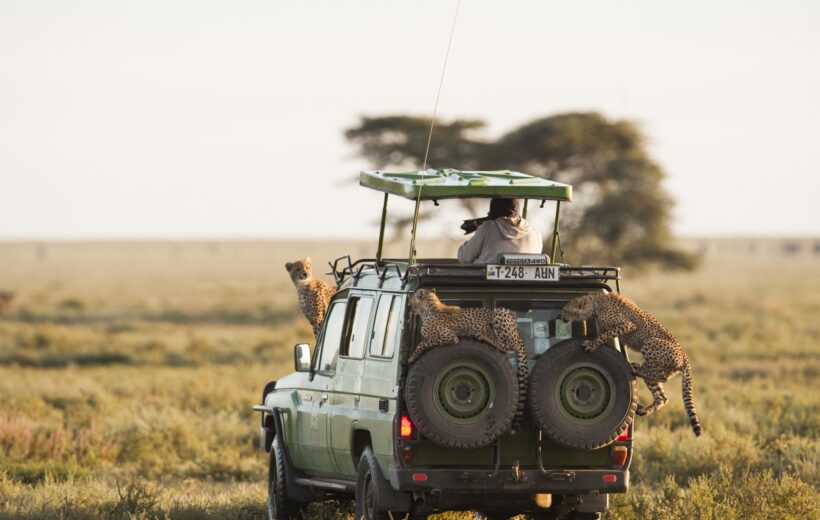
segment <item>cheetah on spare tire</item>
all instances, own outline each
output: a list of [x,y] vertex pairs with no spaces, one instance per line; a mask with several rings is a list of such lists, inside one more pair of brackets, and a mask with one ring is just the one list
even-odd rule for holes
[[443,304],[433,290],[419,289],[410,297],[410,304],[413,310],[421,319],[421,341],[408,359],[408,363],[412,363],[427,351],[437,346],[458,344],[460,337],[472,338],[488,344],[501,352],[515,351],[517,356],[519,391],[519,404],[512,430],[517,430],[524,411],[526,401],[528,368],[524,341],[515,316],[510,310],[502,308],[491,309],[477,308],[462,309],[461,307]]
[[682,372],[682,392],[684,405],[695,435],[700,436],[701,428],[694,405],[692,373],[688,358],[680,344],[660,322],[629,299],[614,293],[589,293],[572,300],[563,307],[561,318],[566,321],[577,321],[594,319],[597,325],[598,336],[593,340],[586,340],[581,344],[587,352],[595,350],[617,336],[623,344],[643,354],[644,364],[631,363],[635,375],[642,378],[653,395],[653,403],[646,407],[639,405],[635,413],[642,416],[647,415],[664,406],[668,400],[661,385],[677,372]]

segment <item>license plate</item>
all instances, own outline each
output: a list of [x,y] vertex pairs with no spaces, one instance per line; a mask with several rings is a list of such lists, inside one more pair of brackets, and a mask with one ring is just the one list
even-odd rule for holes
[[486,280],[521,281],[557,281],[560,279],[559,266],[555,265],[534,266],[501,265],[489,264],[486,267]]

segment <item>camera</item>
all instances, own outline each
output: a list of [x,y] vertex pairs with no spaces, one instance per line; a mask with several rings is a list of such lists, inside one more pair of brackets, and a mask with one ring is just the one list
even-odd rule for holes
[[490,220],[490,217],[481,217],[483,218],[470,219],[464,220],[462,226],[461,224],[460,229],[464,230],[465,235],[475,232],[480,225]]

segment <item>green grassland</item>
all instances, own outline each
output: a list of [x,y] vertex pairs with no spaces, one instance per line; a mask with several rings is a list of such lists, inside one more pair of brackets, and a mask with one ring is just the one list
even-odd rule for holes
[[[183,243],[92,243],[0,244],[0,289],[16,290],[16,301],[0,322],[0,518],[260,518],[264,516],[266,457],[256,448],[258,419],[251,411],[265,382],[291,371],[293,343],[311,340],[311,330],[296,308],[296,298],[283,267],[284,262],[310,254],[319,269],[335,254],[370,255],[370,244],[331,242],[187,242]],[[632,487],[627,495],[614,498],[609,518],[795,518],[820,518],[820,319],[820,262],[810,256],[708,254],[697,273],[625,272],[623,291],[662,320],[687,348],[695,370],[696,401],[705,433],[699,440],[693,436],[681,404],[678,376],[667,385],[671,404],[653,416],[637,419]],[[311,518],[337,518],[350,513],[331,504],[318,504],[308,513]],[[444,254],[448,247],[427,245],[422,254]],[[641,401],[650,400],[641,384]]]

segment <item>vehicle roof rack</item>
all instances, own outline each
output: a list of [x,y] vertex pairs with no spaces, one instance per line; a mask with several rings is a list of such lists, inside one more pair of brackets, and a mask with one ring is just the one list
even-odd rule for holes
[[337,287],[344,283],[347,278],[352,277],[354,281],[354,285],[361,277],[369,271],[373,271],[379,279],[379,287],[381,288],[391,272],[395,272],[397,278],[401,279],[406,283],[408,269],[407,268],[407,262],[402,260],[386,260],[378,261],[375,259],[361,259],[353,262],[350,255],[344,255],[329,263],[332,271],[326,274],[333,275]]
[[[411,277],[422,278],[445,278],[454,280],[476,278],[484,279],[486,272],[485,266],[476,264],[459,264],[456,260],[436,259],[422,260],[411,265],[402,260],[385,259],[381,261],[374,259],[362,259],[352,262],[350,255],[345,255],[331,262],[332,274],[338,286],[342,285],[348,278],[352,278],[354,288],[362,276],[371,272],[378,277],[380,289],[392,274],[402,281],[403,288]],[[572,266],[561,263],[559,267],[561,280],[615,282],[617,291],[620,292],[620,268],[607,266]],[[537,284],[553,284],[557,282],[545,282],[535,282]]]
[[[486,270],[485,265],[473,264],[436,263],[427,263],[422,261],[411,266],[412,274],[424,277],[456,277],[460,278],[471,277],[484,277]],[[572,266],[564,264],[559,264],[561,279],[584,280],[597,280],[616,281],[620,280],[620,268],[605,266]],[[535,282],[539,283],[555,283],[553,282]]]

